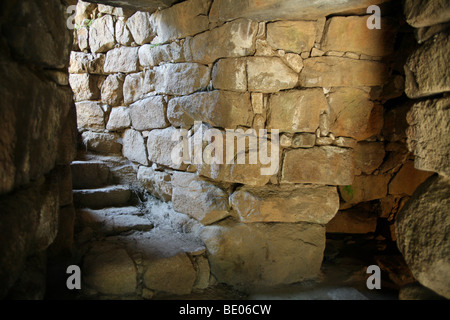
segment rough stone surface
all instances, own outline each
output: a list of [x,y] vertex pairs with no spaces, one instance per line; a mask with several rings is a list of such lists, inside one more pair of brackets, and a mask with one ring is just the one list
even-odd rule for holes
[[190,128],[194,123],[194,121],[201,121],[215,127],[219,127],[231,129],[240,126],[249,126],[251,122],[252,117],[250,97],[249,93],[239,93],[215,90],[217,91],[197,93],[184,97],[174,98],[169,101],[167,114],[168,118],[172,125],[179,127]]
[[100,88],[102,84],[101,80],[98,76],[94,76],[87,74],[70,74],[69,77],[69,82],[71,87],[74,94],[74,99],[77,103],[79,101],[92,100],[96,100],[100,98]]
[[116,74],[112,75],[109,75],[105,80],[102,85],[101,90],[101,98],[102,102],[111,106],[120,106],[123,101],[123,85],[125,78],[125,76],[121,74]]
[[307,51],[310,51],[314,44],[316,36],[316,21],[277,21],[279,22],[267,23],[267,40],[269,45],[276,49],[281,49],[290,52],[299,53]]
[[414,27],[418,28],[432,25],[449,21],[450,19],[450,6],[448,2],[444,0],[429,1],[423,0],[406,0],[403,4],[403,9],[407,22]]
[[176,129],[173,127],[169,127],[164,129],[156,129],[149,132],[147,139],[147,143],[148,159],[152,162],[175,169],[183,169],[187,167],[187,165],[182,163],[178,164],[173,162],[171,155],[173,149],[178,145],[179,141],[172,141],[172,136],[176,133]]
[[196,277],[196,272],[188,256],[184,253],[180,253],[168,258],[153,259],[147,262],[147,270],[144,274],[143,278],[145,286],[151,289],[164,292],[181,295],[190,293],[193,287]]
[[109,133],[99,133],[88,131],[82,133],[82,142],[87,149],[93,151],[101,153],[107,153],[105,154],[111,153],[115,154],[121,152],[122,146],[118,141],[119,137],[117,135]]
[[185,57],[187,61],[193,61],[205,64],[212,63],[220,58],[248,56],[255,52],[255,40],[258,27],[258,23],[245,19],[239,19],[225,24],[219,27],[187,39],[185,43]]
[[384,84],[388,77],[388,70],[386,65],[376,61],[362,60],[358,60],[329,56],[323,56],[321,57],[316,57],[304,60],[304,67],[300,75],[300,85],[306,87],[325,87],[348,86],[354,87],[377,86]]
[[214,66],[212,73],[212,77],[213,85],[215,89],[227,90],[232,91],[243,92],[247,91],[247,83],[246,62],[244,59],[234,58],[228,59],[220,59]]
[[115,44],[115,35],[114,22],[113,17],[109,15],[106,15],[98,19],[94,19],[92,24],[89,29],[89,45],[92,52],[95,53],[105,52],[113,48]]
[[284,223],[264,224],[260,223],[228,225],[224,223],[219,225],[207,226],[201,231],[200,236],[206,246],[212,273],[218,281],[224,283],[238,287],[248,288],[253,287],[292,283],[314,278],[318,276],[322,260],[325,243],[325,229],[322,225],[305,223],[294,224]]
[[157,96],[153,97],[149,97],[134,103],[129,107],[132,126],[137,130],[148,130],[167,127],[168,123],[165,116],[166,104],[162,96]]
[[185,173],[177,172],[173,174],[172,184],[173,182],[172,200],[174,210],[188,215],[205,225],[211,224],[220,220],[229,215],[228,193],[211,183],[200,178],[194,173]]
[[450,91],[450,72],[448,67],[450,64],[450,58],[447,53],[450,48],[450,36],[445,33],[441,33],[434,38],[427,41],[419,47],[409,56],[404,68],[406,77],[405,88],[406,95],[411,98],[417,98]]
[[374,107],[374,103],[370,99],[370,95],[361,89],[353,88],[336,88],[329,94],[328,101],[330,106],[329,123],[329,130],[337,136],[350,137],[359,141],[367,139],[372,135],[372,131],[370,127],[370,121]]
[[123,155],[131,161],[139,163],[143,165],[148,165],[148,161],[146,151],[145,141],[140,132],[132,129],[129,129],[125,131],[123,138]]
[[132,34],[133,38],[138,45],[142,45],[151,41],[155,37],[155,33],[152,25],[150,21],[150,14],[147,12],[140,12],[138,11],[127,20],[126,25],[131,34]]
[[72,185],[74,189],[91,188],[96,188],[104,186],[108,184],[109,180],[109,169],[107,165],[101,162],[91,161],[75,161],[71,163],[72,181]]
[[450,277],[450,248],[448,240],[448,235],[450,231],[450,218],[448,208],[450,204],[450,184],[449,179],[435,175],[431,177],[415,191],[413,195],[398,215],[395,224],[395,232],[397,236],[397,244],[414,276],[420,283],[446,298],[450,298],[450,285],[449,281]]
[[281,2],[277,0],[270,0],[262,2],[257,0],[252,0],[235,3],[228,0],[216,0],[213,3],[210,13],[210,19],[212,22],[221,21],[227,21],[242,17],[252,19],[259,21],[267,21],[283,19],[288,20],[312,20],[319,19],[334,13],[344,12],[357,12],[361,9],[365,11],[371,4],[379,4],[385,2],[384,0],[351,0],[343,2],[323,2],[319,3],[309,1],[285,0]]
[[70,55],[70,59],[69,72],[71,74],[82,73],[99,74],[103,74],[103,68],[105,60],[105,54],[100,53],[96,54],[72,51]]
[[104,248],[100,247],[94,247],[84,259],[82,271],[84,275],[83,280],[86,285],[104,294],[123,295],[133,294],[135,292],[137,284],[136,275],[136,268],[133,261],[124,249]]
[[310,148],[314,147],[316,140],[316,135],[311,133],[301,133],[295,135],[292,140],[292,146],[296,148]]
[[106,129],[110,131],[114,131],[126,129],[126,128],[130,127],[131,123],[131,117],[130,119],[129,109],[125,107],[115,107],[117,108],[112,108],[110,113],[108,122],[106,126]]
[[359,175],[361,173],[370,174],[378,168],[383,162],[385,155],[385,151],[383,142],[361,142],[357,144],[356,143],[354,155],[355,161],[355,173]]
[[128,105],[143,98],[148,94],[154,90],[154,86],[153,82],[154,76],[154,70],[147,70],[137,73],[130,74],[126,76],[125,81],[123,85],[124,99],[124,104]]
[[362,54],[379,57],[390,55],[394,49],[395,31],[393,28],[393,22],[384,18],[381,19],[381,29],[371,29],[367,28],[367,21],[369,16],[351,16],[347,17],[333,17],[326,22],[325,31],[321,44],[321,51],[331,51],[350,52],[358,54]]
[[210,68],[206,66],[195,63],[179,63],[177,64],[166,64],[155,68],[155,92],[157,93],[173,95],[187,95],[205,88],[207,87],[210,81]]
[[290,68],[283,63],[281,59],[274,57],[252,57],[247,59],[248,87],[249,91],[265,92],[263,93],[277,92],[281,90],[290,89],[296,86],[298,82],[298,75]]
[[319,125],[319,119],[320,115],[328,110],[328,103],[323,93],[322,89],[308,89],[306,90],[293,90],[271,95],[268,105],[269,111],[267,126],[268,129],[278,129],[282,132],[315,132]]
[[120,47],[111,50],[106,53],[106,57],[104,67],[104,73],[128,73],[137,72],[139,64],[138,49],[137,47]]
[[355,176],[354,181],[346,186],[340,186],[339,188],[341,196],[343,200],[349,203],[358,203],[378,199],[384,198],[387,194],[387,186],[390,179],[390,175],[362,175],[358,176]]
[[237,212],[242,222],[250,223],[257,222],[288,222],[292,223],[305,222],[325,224],[334,217],[339,207],[339,197],[335,187],[300,186],[296,187],[284,186],[267,186],[260,188],[252,188],[244,187],[234,192],[230,197],[230,202],[232,206]]
[[389,194],[398,195],[404,194],[408,195],[412,195],[416,188],[421,184],[429,177],[434,173],[431,172],[421,171],[414,168],[414,161],[407,161],[402,167],[396,174],[392,180],[389,185]]
[[123,19],[119,19],[116,23],[115,28],[115,33],[116,41],[120,44],[124,46],[130,46],[133,41],[133,38],[127,26],[125,21]]
[[156,171],[150,167],[140,166],[137,174],[137,178],[148,192],[161,199],[165,201],[170,201],[172,198],[172,190],[171,175],[165,172]]
[[444,99],[427,100],[415,103],[406,117],[410,126],[407,130],[407,140],[409,150],[413,152],[415,157],[415,168],[424,171],[433,171],[450,178],[450,170],[448,164],[448,160],[450,157],[450,137],[449,133],[450,115],[450,98],[442,98]]
[[171,8],[159,11],[152,15],[152,23],[158,36],[155,40],[158,43],[164,43],[168,41],[174,40],[188,36],[193,36],[208,29],[209,27],[209,20],[207,15],[210,7],[210,0],[191,0],[175,5]]
[[105,129],[104,115],[104,111],[101,103],[89,101],[81,102],[76,103],[77,117],[77,122],[78,128],[82,129],[86,129],[94,131],[101,131]]
[[286,152],[283,164],[282,175],[281,181],[285,183],[310,183],[332,185],[348,185],[352,184],[354,173],[354,167],[353,150],[328,146],[326,147],[316,147],[308,149],[296,149]]
[[78,208],[82,208],[101,209],[101,208],[118,206],[117,207],[126,205],[131,195],[131,191],[130,191],[128,186],[111,186],[107,187],[93,189],[86,189],[74,190],[74,202]]

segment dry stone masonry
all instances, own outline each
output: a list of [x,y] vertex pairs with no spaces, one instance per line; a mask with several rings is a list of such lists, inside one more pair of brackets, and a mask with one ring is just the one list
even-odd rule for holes
[[[64,275],[67,264],[80,264],[84,278],[81,297],[149,299],[169,295],[187,295],[219,283],[246,290],[320,279],[327,235],[346,234],[376,234],[396,242],[416,281],[440,295],[449,299],[449,146],[449,1],[412,1],[365,0],[331,1],[269,0],[263,1],[197,0],[19,1],[4,0],[0,6],[0,56],[2,104],[0,108],[0,284],[0,298],[44,298],[46,274]],[[367,28],[369,5],[382,7],[381,29]],[[203,157],[174,162],[174,155],[182,155],[180,145]],[[68,30],[67,5],[76,5],[75,30]],[[240,147],[235,141],[250,141],[256,131],[258,144]],[[208,162],[223,154],[227,163]],[[186,139],[172,139],[181,132]]]

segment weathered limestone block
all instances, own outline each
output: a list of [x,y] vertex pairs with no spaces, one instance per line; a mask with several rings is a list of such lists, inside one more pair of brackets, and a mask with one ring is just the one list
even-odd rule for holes
[[105,52],[113,48],[115,44],[115,36],[114,21],[112,15],[106,15],[98,19],[94,19],[89,29],[89,45],[92,53],[96,53]]
[[254,91],[268,93],[273,92],[277,92],[281,90],[290,89],[294,87],[298,84],[298,75],[290,68],[285,64],[284,64],[280,58],[272,57],[252,57],[247,59],[248,87],[249,91]]
[[155,129],[149,132],[147,139],[147,143],[148,159],[152,162],[178,170],[184,170],[188,165],[181,163],[178,164],[173,162],[171,155],[173,149],[180,143],[177,141],[172,141],[172,136],[176,133],[176,129],[173,127],[169,127],[164,129]]
[[213,87],[216,89],[227,90],[232,91],[243,92],[247,91],[247,82],[246,63],[245,59],[233,58],[228,59],[221,59],[216,62],[212,71],[212,75]]
[[103,68],[105,60],[105,54],[97,53],[99,54],[78,52],[72,51],[70,55],[69,73],[73,74],[78,73],[103,74]]
[[174,98],[169,101],[167,114],[168,118],[172,125],[179,127],[190,128],[194,123],[194,121],[201,121],[209,124],[214,127],[219,127],[231,129],[240,126],[250,126],[253,114],[249,93],[237,93],[233,92],[216,90],[216,91],[196,93],[188,96]]
[[415,168],[424,171],[434,171],[446,177],[450,177],[450,168],[447,161],[450,157],[450,137],[449,133],[450,113],[449,104],[450,106],[450,98],[446,98],[423,101],[415,103],[407,115],[407,120],[410,126],[407,130],[407,141],[409,150],[413,152],[415,157]]
[[158,35],[154,42],[160,43],[164,43],[189,36],[193,36],[208,29],[209,25],[208,13],[210,6],[210,0],[190,0],[175,5],[170,8],[153,13],[151,20],[157,35]]
[[239,57],[251,55],[255,52],[255,40],[258,28],[258,24],[252,21],[243,19],[238,19],[206,32],[199,34],[192,38],[187,38],[185,44],[185,55],[186,61],[192,61],[207,64],[212,63],[220,58],[233,57]]
[[210,18],[211,22],[223,21],[227,21],[242,17],[260,21],[283,20],[312,20],[319,19],[334,13],[346,12],[347,14],[356,13],[361,10],[365,11],[370,5],[385,2],[385,0],[351,0],[343,2],[324,2],[319,4],[315,2],[308,1],[288,0],[278,1],[280,0],[267,0],[263,2],[257,0],[239,1],[230,6],[230,0],[215,0],[210,11]]
[[267,24],[267,40],[269,45],[274,48],[296,53],[309,52],[314,44],[316,36],[316,21],[278,21]]
[[441,32],[435,39],[431,39],[423,44],[412,53],[408,58],[404,67],[406,76],[405,89],[406,94],[411,98],[417,98],[450,91],[450,56],[447,54],[450,48],[450,35]]
[[421,171],[414,168],[414,161],[407,161],[402,167],[396,174],[392,180],[389,185],[389,194],[398,195],[404,194],[408,195],[412,195],[419,185],[420,185],[431,176],[434,172]]
[[131,161],[139,163],[143,165],[148,165],[148,161],[147,156],[145,142],[140,132],[132,129],[125,130],[123,137],[123,155]]
[[337,88],[329,93],[328,102],[330,106],[329,123],[329,130],[337,136],[350,137],[359,141],[364,140],[372,136],[373,132],[371,126],[372,114],[374,108],[374,104],[370,99],[369,94],[362,90],[355,88]]
[[350,16],[346,17],[333,17],[328,20],[325,27],[325,32],[320,47],[322,51],[331,51],[350,52],[358,54],[363,54],[371,56],[380,57],[389,55],[393,52],[396,33],[391,20],[384,18],[381,19],[381,29],[371,29],[367,28],[367,21],[369,16]]
[[82,133],[82,141],[85,146],[89,150],[101,153],[112,153],[116,154],[121,152],[122,146],[118,141],[120,139],[117,135],[109,133],[99,133],[88,131]]
[[93,247],[85,257],[82,269],[84,275],[83,280],[87,286],[104,294],[123,295],[131,294],[135,293],[137,282],[136,268],[134,263],[125,250],[121,248],[117,248],[100,244]]
[[73,74],[69,75],[69,82],[71,87],[74,94],[74,100],[77,102],[87,100],[98,100],[100,97],[100,89],[102,85],[103,78],[85,73],[86,74]]
[[244,187],[234,192],[230,197],[230,202],[234,210],[236,210],[241,221],[246,223],[261,222],[287,222],[292,223],[305,222],[325,224],[334,217],[339,207],[339,197],[335,187],[321,186],[312,186],[301,185],[293,187],[289,186],[267,186],[259,188],[254,188]]
[[374,172],[383,162],[385,155],[384,142],[361,142],[357,143],[354,149],[355,167],[355,174],[359,175],[360,173],[370,174]]
[[89,50],[89,30],[85,27],[81,27],[80,29],[76,30],[76,35],[78,43],[78,46],[81,51]]
[[174,210],[186,214],[202,223],[204,225],[212,224],[230,215],[229,214],[228,193],[211,183],[201,179],[196,173],[190,173],[174,172],[172,178],[173,189],[172,194],[172,201]]
[[296,224],[284,223],[275,223],[271,224],[257,223],[228,225],[224,223],[218,225],[208,226],[201,231],[200,236],[207,248],[207,253],[212,273],[219,282],[243,288],[293,283],[317,277],[320,271],[325,243],[325,228],[319,224],[301,223]]
[[192,291],[193,286],[196,279],[196,271],[191,261],[185,252],[181,252],[177,254],[169,257],[156,257],[146,262],[147,268],[143,278],[145,286],[153,290],[165,292],[179,295],[188,294]]
[[327,223],[326,228],[326,233],[335,233],[358,234],[362,234],[371,233],[375,232],[377,224],[377,215],[366,211],[358,206],[347,210],[339,211],[331,221]]
[[130,32],[124,19],[119,19],[116,21],[115,28],[115,36],[117,43],[123,46],[130,46],[133,41],[133,38]]
[[287,53],[282,57],[285,63],[292,69],[297,73],[300,73],[304,66],[303,61],[303,60],[300,55],[292,53]]
[[448,235],[450,232],[450,217],[448,209],[450,205],[450,183],[448,178],[435,175],[431,177],[416,190],[411,198],[406,204],[403,209],[397,216],[395,224],[395,233],[397,237],[397,245],[414,276],[420,283],[446,298],[450,298],[450,247],[448,239]]
[[386,65],[380,62],[365,60],[358,60],[329,56],[323,56],[321,57],[316,57],[304,60],[304,67],[300,75],[300,85],[304,87],[325,87],[348,86],[354,87],[377,86],[384,84],[388,78],[388,70]]
[[308,183],[332,185],[351,185],[354,177],[354,167],[353,150],[330,146],[324,147],[317,147],[306,149],[296,149],[286,152],[283,164],[281,183]]
[[141,131],[167,127],[169,124],[167,121],[165,116],[166,104],[164,97],[160,96],[155,96],[143,99],[134,103],[129,107],[132,126],[137,130]]
[[128,105],[143,98],[149,93],[154,91],[154,86],[153,82],[154,76],[154,70],[147,70],[137,73],[130,74],[126,76],[123,86],[124,104]]
[[138,45],[142,45],[151,41],[156,35],[152,25],[150,21],[150,13],[146,12],[140,12],[138,11],[127,20],[126,25],[133,37],[135,41]]
[[120,106],[123,101],[123,84],[126,77],[122,74],[115,74],[113,75],[109,75],[105,80],[102,85],[101,90],[101,96],[102,102],[111,106]]
[[172,199],[172,188],[171,175],[165,172],[155,171],[152,167],[140,166],[137,174],[137,178],[148,192],[157,197],[167,202]]
[[403,2],[403,9],[407,22],[415,28],[424,27],[441,23],[446,22],[450,20],[450,6],[447,0],[442,0],[431,1],[421,0],[407,0]]
[[81,102],[76,103],[77,117],[77,122],[78,128],[96,131],[101,131],[105,129],[105,123],[104,116],[105,118],[103,107],[101,103],[97,102],[89,101]]
[[139,61],[142,66],[147,66],[151,67],[156,66],[163,62],[168,62],[172,60],[170,49],[170,45],[155,45],[147,44],[139,47]]
[[107,52],[104,67],[104,73],[128,73],[137,72],[139,67],[138,56],[139,47],[120,47],[111,50]]
[[210,73],[211,71],[209,67],[195,63],[178,63],[174,64],[166,64],[156,67],[155,68],[155,77],[154,84],[156,93],[175,95],[187,95],[205,88],[209,85],[210,79]]
[[328,104],[322,89],[295,90],[285,91],[270,96],[268,104],[269,108],[267,126],[268,129],[278,129],[282,132],[315,132],[319,125],[319,118],[321,114],[328,111]]
[[106,129],[110,131],[113,131],[125,129],[131,126],[131,120],[129,112],[129,109],[125,107],[115,107],[117,108],[112,108],[110,113],[108,123],[107,121]]
[[365,175],[355,176],[353,183],[345,186],[343,185],[339,186],[339,190],[342,198],[345,202],[350,203],[357,203],[379,199],[384,198],[387,194],[387,190],[389,182],[391,176],[387,174],[381,175]]

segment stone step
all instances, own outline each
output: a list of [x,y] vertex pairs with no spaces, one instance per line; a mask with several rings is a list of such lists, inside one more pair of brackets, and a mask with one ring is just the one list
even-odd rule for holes
[[112,207],[122,207],[127,205],[131,197],[132,193],[128,186],[119,185],[110,186],[101,188],[91,189],[73,190],[73,196],[75,207],[80,208],[85,208],[98,209]]
[[75,189],[84,189],[97,188],[105,186],[109,184],[110,180],[110,170],[108,166],[102,162],[98,161],[75,161],[71,163],[72,179],[72,187]]
[[115,235],[126,232],[133,231],[148,231],[153,229],[154,225],[143,213],[138,207],[112,207],[112,208],[96,209],[98,210],[86,208],[77,210],[77,227],[80,229],[88,227],[98,234],[107,235]]
[[[194,289],[205,289],[210,283],[210,271],[208,262],[205,256],[205,248],[203,243],[196,238],[188,234],[184,234],[157,227],[147,232],[136,232],[131,234],[108,237],[92,243],[90,249],[84,257],[82,267],[84,294],[97,295],[112,299],[127,297],[142,298],[150,298],[156,293],[178,295],[189,294]],[[139,283],[137,279],[143,279]]]

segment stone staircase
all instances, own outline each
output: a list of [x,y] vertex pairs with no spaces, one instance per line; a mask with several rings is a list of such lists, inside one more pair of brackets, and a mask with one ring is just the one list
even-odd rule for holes
[[186,216],[175,212],[169,203],[164,203],[145,193],[136,180],[136,169],[132,163],[121,157],[107,156],[85,153],[79,155],[76,161],[71,164],[73,184],[74,203],[77,209],[75,242],[77,259],[81,268],[83,282],[79,297],[83,299],[150,299],[154,297],[174,296],[189,294],[193,291],[207,288],[210,284],[210,271],[204,245],[194,234],[199,224]]

